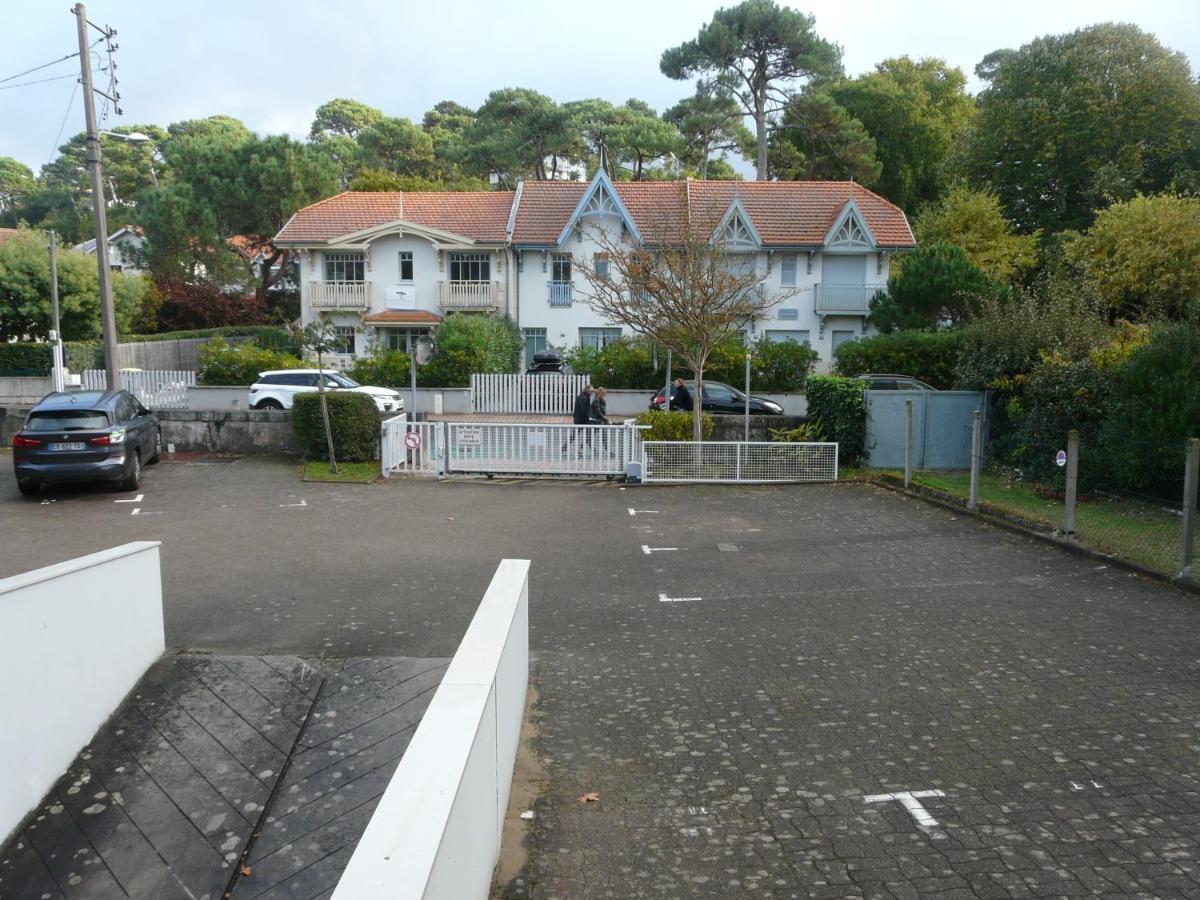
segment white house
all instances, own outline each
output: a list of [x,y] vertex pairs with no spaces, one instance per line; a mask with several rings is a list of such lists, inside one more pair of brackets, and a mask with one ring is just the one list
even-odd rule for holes
[[[108,237],[109,263],[110,269],[115,272],[124,272],[128,274],[140,274],[144,271],[143,267],[145,246],[145,240],[140,228],[129,226],[118,229]],[[74,250],[91,255],[96,254],[96,242],[94,238],[74,246]]]
[[298,211],[276,237],[276,245],[299,251],[302,319],[307,322],[323,316],[344,330],[343,355],[362,354],[376,341],[402,350],[452,313],[496,312],[508,315],[522,327],[528,356],[544,347],[601,346],[622,336],[623,328],[602,318],[577,299],[586,282],[578,271],[579,261],[603,264],[597,231],[639,242],[665,221],[685,213],[694,221],[712,221],[713,231],[762,275],[764,289],[789,296],[751,326],[752,337],[809,342],[826,361],[841,342],[862,336],[871,296],[886,285],[891,255],[913,248],[915,239],[901,209],[853,182],[743,182],[713,181],[613,183],[601,170],[590,182],[523,182],[513,191],[446,193],[343,193]]

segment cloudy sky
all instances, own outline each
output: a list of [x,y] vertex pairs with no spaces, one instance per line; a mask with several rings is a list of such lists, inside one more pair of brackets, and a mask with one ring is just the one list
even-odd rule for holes
[[[509,86],[532,87],[561,101],[598,96],[618,103],[636,95],[661,110],[692,91],[689,85],[667,79],[657,70],[661,50],[691,38],[716,8],[734,0],[608,0],[593,4],[556,0],[517,0],[504,4],[479,0],[356,0],[349,2],[213,0],[198,5],[144,0],[92,0],[87,17],[118,29],[118,71],[125,115],[104,125],[169,122],[217,114],[235,115],[259,133],[306,134],[316,106],[334,96],[352,97],[414,121],[442,98],[477,107],[492,89]],[[952,0],[910,0],[906,3],[817,0],[796,7],[815,13],[819,34],[842,45],[847,72],[856,75],[890,55],[941,56],[973,76],[973,66],[989,51],[1102,21],[1132,21],[1200,67],[1200,23],[1195,0],[1019,0],[982,4]],[[71,78],[4,90],[25,81],[70,74],[73,60],[0,85],[0,156],[14,156],[36,170],[51,158],[59,141],[83,129],[83,109]],[[74,22],[65,2],[5,0],[5,39],[0,61],[0,80],[76,50]]]

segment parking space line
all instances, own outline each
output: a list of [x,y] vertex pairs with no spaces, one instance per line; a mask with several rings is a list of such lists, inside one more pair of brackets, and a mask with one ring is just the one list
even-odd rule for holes
[[135,498],[129,499],[119,499],[112,501],[115,503],[140,503],[144,498],[144,494],[138,494]]
[[642,545],[642,550],[645,555],[649,555],[655,552],[663,552],[676,551],[679,549],[675,547],[652,547],[644,544]]
[[636,510],[633,508],[627,508],[629,516],[633,517],[639,514],[657,514],[660,512],[656,510]]
[[669,597],[664,593],[659,593],[659,602],[669,603],[690,602],[697,602],[701,600],[701,597],[687,597],[673,598]]
[[924,807],[918,800],[925,798],[944,797],[946,792],[940,790],[924,790],[912,792],[907,791],[865,796],[864,803],[875,803],[897,801],[909,812],[920,827],[925,828],[933,828],[938,827],[938,822]]
[[302,500],[298,503],[279,504],[279,508],[288,508],[307,507],[306,499],[300,499]]

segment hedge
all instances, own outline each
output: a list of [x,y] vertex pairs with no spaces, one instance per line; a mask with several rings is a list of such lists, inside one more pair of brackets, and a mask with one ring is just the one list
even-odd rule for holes
[[938,389],[949,389],[957,385],[956,369],[960,353],[965,343],[962,331],[936,331],[905,330],[843,343],[835,352],[835,370],[839,375],[854,376],[870,373],[883,373],[908,375],[926,382]]
[[288,353],[259,347],[256,339],[231,347],[223,338],[215,337],[198,350],[198,384],[203,385],[251,385],[257,380],[259,373],[269,370],[301,368],[317,368]]
[[[649,425],[650,429],[642,431],[641,435],[644,440],[661,441],[693,441],[694,429],[693,411],[647,411],[638,415],[636,420],[639,425]],[[701,431],[703,440],[710,440],[715,426],[711,414],[701,413]]]
[[294,343],[286,328],[275,326],[225,326],[203,329],[181,330],[151,334],[131,335],[121,335],[122,342],[156,342],[160,341],[220,337],[257,337],[261,346],[274,349],[292,349]]
[[[366,394],[349,391],[328,391],[324,394],[327,404],[336,458],[340,461],[366,461],[378,458],[378,445],[380,437],[380,420],[374,400]],[[317,392],[305,392],[294,397],[291,417],[296,436],[305,455],[315,459],[328,459],[328,452],[320,405],[321,394]]]
[[0,372],[17,373],[35,375],[44,375],[50,372],[52,365],[52,353],[50,344],[44,343],[20,342],[22,343],[0,343]]
[[808,379],[807,391],[808,419],[819,421],[825,440],[838,442],[839,462],[848,465],[857,465],[861,460],[864,450],[866,431],[866,412],[863,382],[853,378],[834,376],[813,376]]

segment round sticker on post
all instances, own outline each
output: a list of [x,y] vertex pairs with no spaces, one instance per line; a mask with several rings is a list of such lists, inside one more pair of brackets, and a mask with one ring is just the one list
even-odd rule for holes
[[405,434],[404,441],[407,448],[415,450],[420,448],[421,444],[421,435],[417,432],[413,431]]
[[1065,467],[1067,460],[1067,454],[1065,450],[1059,450],[1056,455],[1055,460],[1058,467]]

